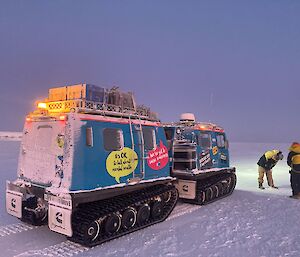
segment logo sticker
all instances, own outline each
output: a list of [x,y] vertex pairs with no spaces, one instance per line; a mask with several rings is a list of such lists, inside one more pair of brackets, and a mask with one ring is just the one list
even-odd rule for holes
[[11,201],[11,205],[15,210],[16,206],[16,199],[12,198]]
[[162,141],[160,141],[160,145],[153,150],[149,151],[147,161],[149,167],[154,170],[159,170],[165,167],[168,163],[169,158],[168,154],[168,150],[166,146],[164,145],[163,145]]
[[64,146],[64,136],[60,134],[59,134],[56,139],[57,144],[59,148],[63,148]]
[[56,216],[56,221],[61,224],[63,223],[62,217],[63,219],[63,214],[61,212],[57,212],[55,216]]
[[184,185],[183,184],[182,189],[184,192],[188,192],[189,190],[189,186],[188,185]]
[[204,151],[200,154],[200,163],[201,169],[208,168],[210,168],[212,165],[212,160],[210,155],[210,151],[208,150]]
[[136,168],[138,164],[138,157],[136,152],[129,148],[125,147],[122,150],[118,151],[112,151],[109,155],[106,160],[106,168],[110,176],[114,177],[117,182],[120,183],[120,178],[128,175],[132,173]]
[[216,146],[215,145],[212,149],[213,156],[214,154],[215,156],[218,152],[218,147]]
[[227,156],[226,155],[222,153],[220,156],[220,159],[224,161],[228,160],[227,159]]

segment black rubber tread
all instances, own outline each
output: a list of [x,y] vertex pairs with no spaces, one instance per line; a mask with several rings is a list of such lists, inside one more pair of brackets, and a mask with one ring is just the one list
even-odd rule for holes
[[[182,199],[184,202],[201,205],[205,205],[211,203],[228,196],[232,194],[236,185],[236,174],[233,172],[229,172],[227,173],[223,173],[219,175],[210,177],[206,179],[201,179],[197,180],[196,193],[196,198],[191,200],[192,199]],[[210,193],[211,192],[215,192],[218,191],[218,195],[217,197],[213,197],[210,199],[208,201],[206,195]],[[221,189],[219,184],[223,181],[229,180],[230,179],[229,185],[225,186],[223,185]],[[218,189],[215,188],[217,187]]]
[[[175,206],[178,199],[178,193],[174,185],[162,185],[164,184],[151,187],[126,194],[103,200],[79,205],[72,215],[72,227],[73,233],[72,237],[68,237],[69,240],[86,246],[91,247],[116,238],[151,225],[165,220],[169,215]],[[165,203],[161,215],[158,217],[151,217],[143,224],[138,224],[137,221],[133,227],[127,228],[121,226],[118,232],[110,235],[105,233],[102,226],[99,236],[93,242],[85,236],[87,227],[94,221],[98,220],[101,222],[105,221],[105,218],[114,213],[120,213],[120,214],[128,208],[132,207],[137,210],[140,205],[149,204],[150,207],[156,200],[159,196],[162,199],[163,194],[167,192],[171,192],[172,196],[170,200]]]

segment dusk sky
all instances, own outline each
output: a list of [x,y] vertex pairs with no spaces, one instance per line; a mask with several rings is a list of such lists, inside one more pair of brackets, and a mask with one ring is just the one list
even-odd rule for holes
[[269,1],[161,1],[117,1],[113,0],[101,1],[26,1],[0,0],[0,130],[13,131],[21,131],[26,114],[34,108],[34,101],[47,97],[48,88],[84,82],[107,87],[118,85],[121,89],[134,92],[138,103],[142,103],[149,106],[158,113],[162,121],[177,121],[182,112],[194,112],[197,120],[214,122],[224,127],[231,141],[236,142],[290,142],[300,140],[300,1],[295,0]]

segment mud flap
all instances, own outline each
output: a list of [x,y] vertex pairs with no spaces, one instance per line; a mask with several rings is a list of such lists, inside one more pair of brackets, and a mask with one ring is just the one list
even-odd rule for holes
[[18,218],[22,218],[22,203],[23,195],[22,193],[9,190],[6,190],[6,207],[7,213],[14,216]]
[[196,195],[196,181],[194,181],[178,179],[175,185],[179,193],[179,197],[181,198],[188,199],[195,199]]
[[48,221],[48,225],[50,229],[51,230],[58,233],[66,235],[71,237],[73,233],[72,232],[71,215],[72,217],[72,207],[71,200],[67,199],[59,198],[60,197],[50,196],[49,199]]

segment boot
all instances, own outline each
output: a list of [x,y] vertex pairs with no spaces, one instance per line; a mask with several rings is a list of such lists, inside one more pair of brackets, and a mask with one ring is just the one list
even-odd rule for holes
[[291,196],[288,197],[295,199],[300,199],[300,194],[298,193],[299,194],[294,194]]
[[259,189],[263,189],[261,190],[265,189],[265,186],[264,188],[262,183],[259,183]]
[[300,199],[300,192],[298,192],[295,196],[296,199]]

